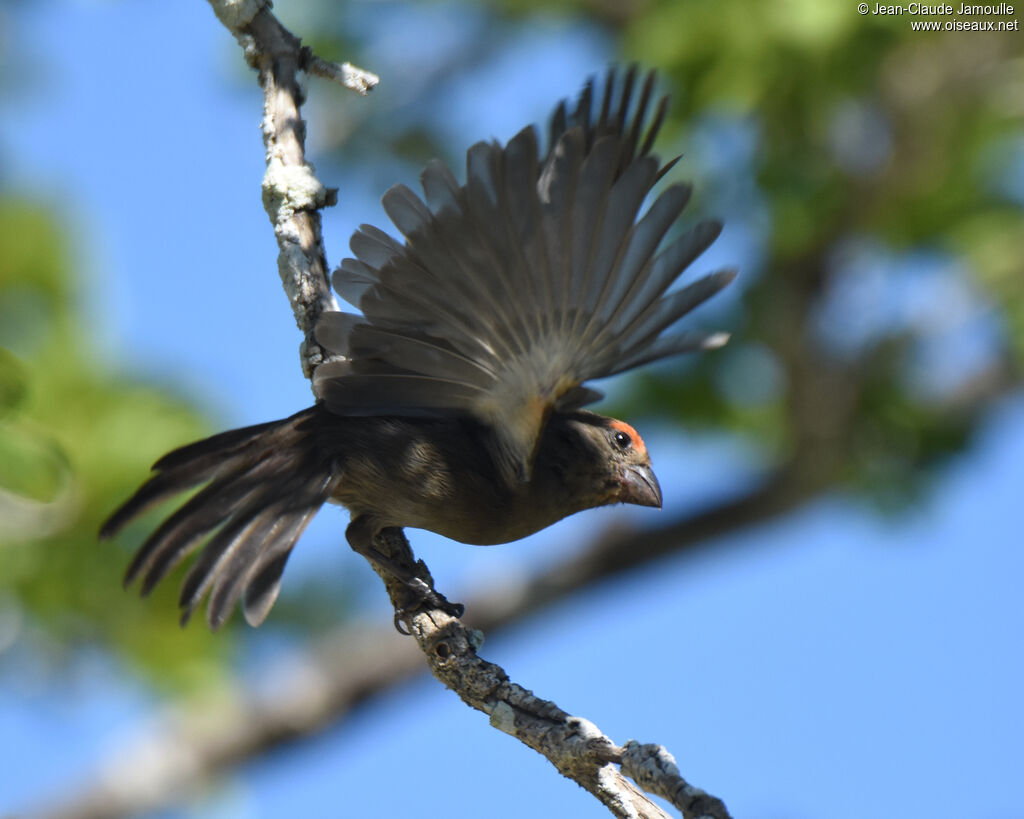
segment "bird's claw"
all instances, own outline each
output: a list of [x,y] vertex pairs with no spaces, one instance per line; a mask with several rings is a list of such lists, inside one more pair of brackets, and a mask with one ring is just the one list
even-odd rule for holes
[[[435,590],[429,571],[423,561],[416,561],[400,529],[392,527],[377,531],[372,518],[362,515],[353,520],[346,531],[346,537],[353,550],[367,558],[380,570],[384,570],[407,590],[401,605],[395,606],[394,625],[399,634],[410,635],[407,624],[410,617],[423,610],[438,609],[455,618],[461,617],[465,610],[462,604],[449,602],[443,595]],[[385,541],[385,550],[380,549],[374,542],[379,538]],[[386,545],[391,539],[391,546]]]
[[404,581],[412,596],[416,598],[413,604],[395,607],[394,624],[397,631],[404,635],[412,634],[405,625],[408,618],[425,609],[439,609],[451,617],[459,618],[464,614],[465,608],[463,604],[450,602],[444,595],[437,591],[420,577],[414,576]]

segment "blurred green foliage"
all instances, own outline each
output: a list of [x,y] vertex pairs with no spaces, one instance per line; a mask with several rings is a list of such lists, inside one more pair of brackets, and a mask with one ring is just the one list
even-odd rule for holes
[[[649,408],[725,430],[747,430],[774,461],[794,464],[802,479],[824,488],[839,484],[865,493],[887,508],[897,508],[927,485],[933,466],[963,449],[994,399],[1019,385],[1024,341],[1021,326],[1024,291],[1024,181],[1014,189],[1000,183],[1013,164],[1024,161],[1024,108],[1019,91],[1024,81],[1024,41],[1016,34],[913,33],[907,20],[859,15],[854,5],[795,0],[758,4],[737,0],[651,1],[623,25],[625,53],[665,69],[674,93],[672,148],[684,151],[697,140],[697,157],[686,166],[702,176],[700,190],[756,235],[761,253],[755,270],[742,271],[743,302],[730,323],[735,339],[721,354],[641,377],[642,387],[629,396],[635,409]],[[746,167],[737,167],[698,140],[709,119],[751,133],[756,142]],[[752,348],[770,359],[781,387],[753,411],[736,379],[750,379],[750,369],[731,366]],[[756,186],[744,197],[717,200],[714,191],[736,187],[735,173],[751,173]]]
[[[98,542],[96,534],[103,518],[130,493],[153,460],[169,448],[209,431],[196,412],[183,401],[158,388],[118,381],[93,356],[86,329],[76,312],[72,272],[65,231],[46,208],[12,197],[0,200],[0,355],[0,595],[16,602],[40,633],[37,645],[52,646],[54,662],[63,661],[62,647],[98,641],[111,646],[169,686],[202,686],[219,677],[231,642],[214,639],[205,629],[182,630],[165,614],[174,604],[149,605],[121,589],[121,575],[128,558],[124,547]],[[174,588],[156,591],[156,595],[172,597]]]
[[[724,216],[727,232],[746,250],[733,291],[704,308],[697,321],[731,330],[734,339],[721,351],[646,369],[630,376],[629,389],[615,391],[614,413],[672,421],[747,438],[763,455],[766,465],[800,485],[804,495],[842,486],[888,510],[898,510],[925,491],[938,465],[965,449],[994,400],[1019,386],[1024,350],[1024,103],[1024,43],[1018,33],[913,32],[907,19],[860,15],[855,4],[818,3],[811,0],[637,0],[617,4],[598,0],[491,0],[489,26],[466,26],[465,43],[402,79],[420,89],[417,103],[399,94],[393,108],[383,96],[360,121],[358,138],[338,147],[339,163],[383,150],[422,163],[444,139],[443,91],[450,77],[488,65],[500,43],[558,16],[584,18],[621,42],[621,61],[656,67],[673,102],[658,148],[663,156],[684,155],[669,177],[696,182],[692,215]],[[331,4],[314,2],[319,41],[345,43],[348,58],[360,60],[359,41],[344,32],[366,23],[333,12]],[[446,16],[451,3],[410,5]],[[456,170],[461,145],[445,151]]]

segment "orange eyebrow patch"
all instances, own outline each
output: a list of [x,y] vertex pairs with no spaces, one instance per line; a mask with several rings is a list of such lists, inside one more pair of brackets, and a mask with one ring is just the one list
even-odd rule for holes
[[642,454],[646,453],[646,447],[641,436],[632,426],[625,422],[620,420],[611,420],[609,426],[628,435],[632,441],[635,448]]

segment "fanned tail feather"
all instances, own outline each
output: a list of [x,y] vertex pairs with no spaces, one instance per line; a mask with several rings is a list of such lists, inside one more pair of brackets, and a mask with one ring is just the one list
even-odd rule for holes
[[207,619],[213,629],[223,624],[241,597],[246,620],[254,626],[262,622],[274,602],[287,557],[307,524],[330,495],[338,478],[330,452],[316,434],[330,414],[318,405],[283,420],[226,432],[177,449],[155,463],[153,476],[101,526],[100,536],[107,539],[154,504],[196,487],[203,487],[166,520],[139,549],[126,572],[125,585],[142,576],[142,594],[146,594],[181,561],[203,544],[185,579],[180,598],[183,625],[209,592]]

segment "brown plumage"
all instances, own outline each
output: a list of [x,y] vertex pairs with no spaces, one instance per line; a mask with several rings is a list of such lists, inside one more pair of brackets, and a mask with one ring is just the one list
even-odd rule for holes
[[686,186],[669,186],[638,221],[640,204],[667,169],[648,153],[667,106],[661,99],[650,127],[645,125],[655,77],[647,75],[634,105],[635,69],[620,79],[610,71],[596,118],[592,111],[593,83],[588,83],[572,115],[560,104],[552,117],[551,146],[542,159],[531,127],[505,145],[478,143],[467,154],[467,184],[459,186],[446,166],[434,161],[422,173],[426,204],[401,185],[384,195],[385,209],[406,238],[404,245],[366,224],[352,238],[353,259],[346,259],[333,277],[335,288],[363,314],[325,313],[316,328],[320,343],[345,359],[323,364],[313,376],[319,403],[282,421],[227,432],[174,451],[154,464],[154,475],[103,526],[100,536],[109,537],[148,506],[194,487],[203,487],[148,538],[128,569],[126,583],[140,576],[144,593],[206,539],[186,577],[180,601],[184,620],[209,593],[208,622],[219,627],[240,599],[248,622],[262,623],[276,596],[287,556],[312,516],[328,499],[346,506],[353,517],[346,534],[355,550],[373,556],[373,537],[385,527],[424,528],[465,543],[492,544],[517,540],[580,510],[615,503],[661,506],[661,494],[643,440],[629,424],[578,409],[601,396],[583,384],[668,355],[721,346],[725,335],[687,331],[663,335],[678,319],[731,281],[733,272],[711,274],[683,288],[668,290],[683,270],[718,235],[720,224],[701,222],[661,249],[662,240],[690,196]]

